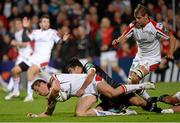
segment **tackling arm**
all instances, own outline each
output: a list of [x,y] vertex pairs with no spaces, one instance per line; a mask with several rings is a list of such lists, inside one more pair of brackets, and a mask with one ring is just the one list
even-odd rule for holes
[[116,45],[120,43],[121,44],[123,44],[126,40],[128,38],[132,36],[134,27],[135,27],[135,22],[133,22],[129,24],[126,28],[121,36],[114,40],[113,39],[112,45]]
[[87,87],[92,81],[96,73],[96,69],[94,68],[90,68],[87,73],[87,76],[83,84],[79,90],[77,91],[76,96],[80,97],[83,93],[84,91]]

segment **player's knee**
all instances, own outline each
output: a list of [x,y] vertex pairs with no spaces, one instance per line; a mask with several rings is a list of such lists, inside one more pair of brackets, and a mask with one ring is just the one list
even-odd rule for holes
[[82,116],[86,116],[85,112],[83,111],[76,111],[75,114],[75,116],[79,117]]
[[139,81],[143,78],[144,78],[145,74],[144,74],[143,70],[139,69],[133,69],[135,70],[131,71],[131,73],[128,78],[128,82],[132,84],[136,84],[140,82]]
[[139,83],[140,80],[138,76],[134,74],[132,74],[132,75],[128,77],[128,83],[131,84],[135,84]]
[[17,68],[15,66],[11,71],[12,76],[15,76],[19,74],[19,72]]
[[134,100],[133,104],[136,106],[145,106],[146,105],[146,101],[142,99],[138,98]]

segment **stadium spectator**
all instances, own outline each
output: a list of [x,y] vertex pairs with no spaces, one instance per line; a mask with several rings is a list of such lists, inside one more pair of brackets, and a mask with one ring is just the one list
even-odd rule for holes
[[100,61],[101,66],[104,71],[107,71],[107,66],[110,65],[115,72],[121,77],[124,82],[128,81],[127,80],[127,78],[126,74],[123,69],[119,67],[118,62],[116,51],[112,48],[111,41],[113,37],[112,36],[114,29],[111,25],[110,20],[107,18],[103,18],[101,21],[101,26],[98,32],[97,33],[97,38],[99,41],[101,45],[100,48],[101,52]]
[[[148,10],[145,6],[138,4],[134,12],[134,15],[136,19],[135,21],[129,24],[129,25],[121,36],[113,41],[112,43],[113,45],[117,45],[118,43],[123,44],[126,40],[128,38],[132,36],[133,36],[137,43],[138,47],[138,51],[135,58],[134,59],[132,65],[130,69],[128,80],[129,83],[139,83],[141,79],[143,79],[149,72],[154,71],[158,67],[161,60],[160,47],[159,40],[158,40],[160,37],[170,41],[170,49],[167,55],[168,58],[173,59],[173,55],[175,46],[175,38],[171,32],[167,32],[167,30],[163,28],[163,24],[161,23],[157,23],[153,21],[149,18]],[[142,96],[147,100],[150,96],[144,91],[143,93],[142,91]]]

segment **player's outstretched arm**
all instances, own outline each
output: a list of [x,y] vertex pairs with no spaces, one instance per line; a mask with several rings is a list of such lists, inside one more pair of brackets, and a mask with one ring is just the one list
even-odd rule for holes
[[28,117],[34,118],[41,117],[46,117],[51,116],[55,108],[57,102],[52,100],[48,100],[47,106],[45,112],[43,112],[39,114],[28,113],[27,116]]
[[120,42],[121,44],[124,43],[126,41],[124,36],[122,34],[121,36],[116,39],[115,38],[112,42],[112,45],[118,45]]

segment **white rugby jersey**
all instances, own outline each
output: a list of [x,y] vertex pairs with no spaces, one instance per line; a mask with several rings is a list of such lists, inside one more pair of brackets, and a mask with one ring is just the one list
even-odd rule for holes
[[[18,55],[19,53],[18,57],[27,58],[32,54],[33,50],[29,42],[28,45],[25,47],[18,47]],[[22,39],[23,29],[20,30],[15,32],[15,40],[18,42],[22,42]]]
[[[84,81],[87,76],[87,74],[55,74],[57,75],[53,75],[52,77],[60,82],[60,89],[63,91],[67,92],[68,96],[68,97],[75,96],[77,92],[80,88],[84,82]],[[95,77],[93,80],[84,91],[84,94],[97,94],[96,88],[96,84]]]
[[51,51],[54,45],[54,43],[56,43],[62,39],[57,35],[57,31],[53,29],[41,30],[43,29],[36,29],[38,30],[33,30],[32,33],[31,33],[28,35],[30,39],[35,41],[34,48],[34,50],[33,55],[37,56],[42,59],[44,59],[44,61],[49,61],[51,55]]
[[123,34],[123,36],[127,37],[128,38],[132,36],[136,40],[138,47],[138,51],[136,55],[136,57],[148,57],[155,58],[160,60],[161,56],[160,49],[160,44],[159,42],[160,38],[165,38],[163,39],[169,40],[169,34],[166,34],[163,30],[163,24],[161,23],[157,23],[149,19],[149,22],[144,26],[146,27],[141,28],[137,28],[135,27],[135,23],[130,23]]

